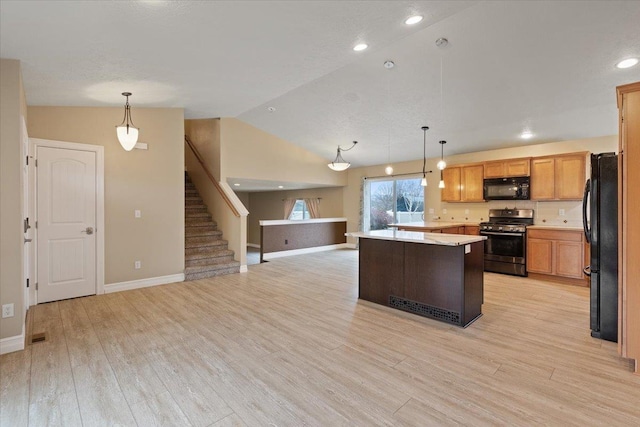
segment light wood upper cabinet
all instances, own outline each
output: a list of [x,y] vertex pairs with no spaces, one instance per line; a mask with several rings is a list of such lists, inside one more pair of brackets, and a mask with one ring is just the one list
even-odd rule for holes
[[483,180],[484,178],[483,165],[476,165],[474,166],[466,166],[461,168],[461,201],[470,202],[480,202],[484,201],[483,194]]
[[555,162],[553,158],[543,158],[539,159],[532,159],[531,164],[530,191],[531,200],[550,200],[555,198]]
[[452,202],[480,202],[484,201],[483,196],[483,189],[484,169],[482,164],[476,164],[474,165],[467,165],[448,167],[443,171],[443,179],[445,183],[445,187],[442,191],[441,196],[441,201]]
[[484,178],[494,178],[511,177],[530,176],[530,158],[523,158],[521,159],[512,159],[488,162],[484,164]]
[[617,101],[619,112],[619,184],[618,188],[619,206],[618,232],[619,244],[619,322],[618,349],[622,356],[636,360],[635,367],[636,374],[640,374],[640,304],[640,232],[640,223],[637,219],[637,213],[640,209],[640,147],[640,82],[617,87]]
[[460,201],[460,182],[461,176],[460,167],[448,167],[443,170],[443,179],[445,183],[445,188],[441,190],[441,201],[454,202]]
[[535,158],[531,160],[531,184],[530,192],[532,200],[581,200],[586,179],[586,152]]
[[581,200],[583,196],[586,179],[585,174],[585,154],[580,154],[576,155],[560,157],[555,159],[555,191],[557,199]]

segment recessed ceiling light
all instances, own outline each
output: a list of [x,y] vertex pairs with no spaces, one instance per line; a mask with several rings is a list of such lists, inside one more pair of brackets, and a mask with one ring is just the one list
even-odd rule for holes
[[234,186],[240,186],[240,184],[238,183],[234,183]]
[[520,136],[523,139],[530,139],[535,135],[530,131],[523,131]]
[[423,20],[423,16],[419,15],[413,15],[405,20],[405,24],[409,25],[413,25],[418,23],[422,21]]
[[285,187],[281,185],[278,186],[279,189],[283,189]]
[[276,110],[276,108],[272,106],[268,106],[270,107],[267,107],[267,110],[270,112],[275,112]]
[[639,60],[636,58],[628,58],[617,63],[616,66],[617,68],[624,69],[632,67],[638,64]]
[[353,50],[356,51],[362,51],[368,48],[368,45],[364,43],[360,43],[353,47]]

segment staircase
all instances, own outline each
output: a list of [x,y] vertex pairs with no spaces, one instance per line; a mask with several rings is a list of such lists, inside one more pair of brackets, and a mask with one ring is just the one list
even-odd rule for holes
[[228,249],[228,242],[222,239],[222,232],[217,229],[217,224],[212,219],[207,209],[195,186],[191,181],[186,171],[185,174],[185,281],[194,280],[235,273],[239,273],[240,263],[234,260],[234,252]]

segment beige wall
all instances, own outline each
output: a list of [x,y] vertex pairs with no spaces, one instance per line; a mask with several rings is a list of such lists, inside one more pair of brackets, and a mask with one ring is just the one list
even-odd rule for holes
[[185,121],[185,133],[194,144],[200,153],[204,158],[208,168],[215,178],[220,182],[220,119],[191,119]]
[[[140,142],[148,143],[148,150],[134,150],[127,152],[121,148],[116,136],[115,127],[122,119],[122,108],[46,107],[29,107],[29,137],[105,146],[105,284],[176,274],[184,272],[184,118],[182,109],[158,108],[137,108],[133,105],[132,114],[136,125],[140,127]],[[137,260],[142,261],[142,268],[135,271],[133,263]],[[141,210],[142,218],[134,218],[135,209]]]
[[[435,172],[427,176],[429,184],[426,189],[425,200],[426,211],[425,218],[429,220],[438,218],[449,221],[476,222],[487,221],[488,209],[508,207],[529,208],[535,209],[536,223],[551,225],[581,226],[581,201],[549,202],[534,202],[528,201],[508,202],[494,201],[482,203],[454,203],[440,202],[440,190],[437,186],[439,178],[436,167],[437,158],[428,159],[427,169]],[[501,159],[550,155],[570,152],[589,151],[594,153],[617,151],[617,135],[534,145],[485,151],[451,156],[447,156],[446,160],[449,165],[478,162]],[[385,164],[363,168],[348,169],[348,184],[344,192],[344,214],[348,219],[348,231],[354,231],[358,229],[359,214],[360,184],[363,177],[383,176]],[[422,168],[422,160],[393,164],[395,173],[419,172]],[[559,209],[565,209],[565,216],[559,216]],[[429,214],[429,209],[433,209],[433,214]]]
[[24,308],[23,265],[22,200],[23,196],[22,189],[23,182],[21,144],[21,115],[26,118],[26,106],[21,74],[20,61],[14,60],[0,59],[0,221],[0,304],[14,303],[14,317],[0,319],[0,339],[21,335],[24,324],[25,314]]
[[346,173],[340,173],[330,170],[327,166],[328,160],[234,118],[221,118],[221,180],[225,181],[229,178],[239,178],[323,185],[336,186],[342,186],[346,184]]
[[321,188],[298,190],[266,192],[258,192],[248,193],[248,205],[246,205],[250,213],[248,217],[248,243],[260,245],[260,231],[259,220],[268,220],[283,219],[283,199],[288,198],[294,198],[298,199],[307,198],[321,198],[320,205],[320,216],[324,218],[343,217],[343,187],[333,187],[331,188]]

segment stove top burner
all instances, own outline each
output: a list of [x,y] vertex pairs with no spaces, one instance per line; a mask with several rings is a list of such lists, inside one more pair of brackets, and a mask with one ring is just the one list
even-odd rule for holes
[[481,231],[520,233],[525,233],[527,225],[533,225],[534,212],[530,209],[491,209],[489,212],[489,221],[480,224],[480,229]]

